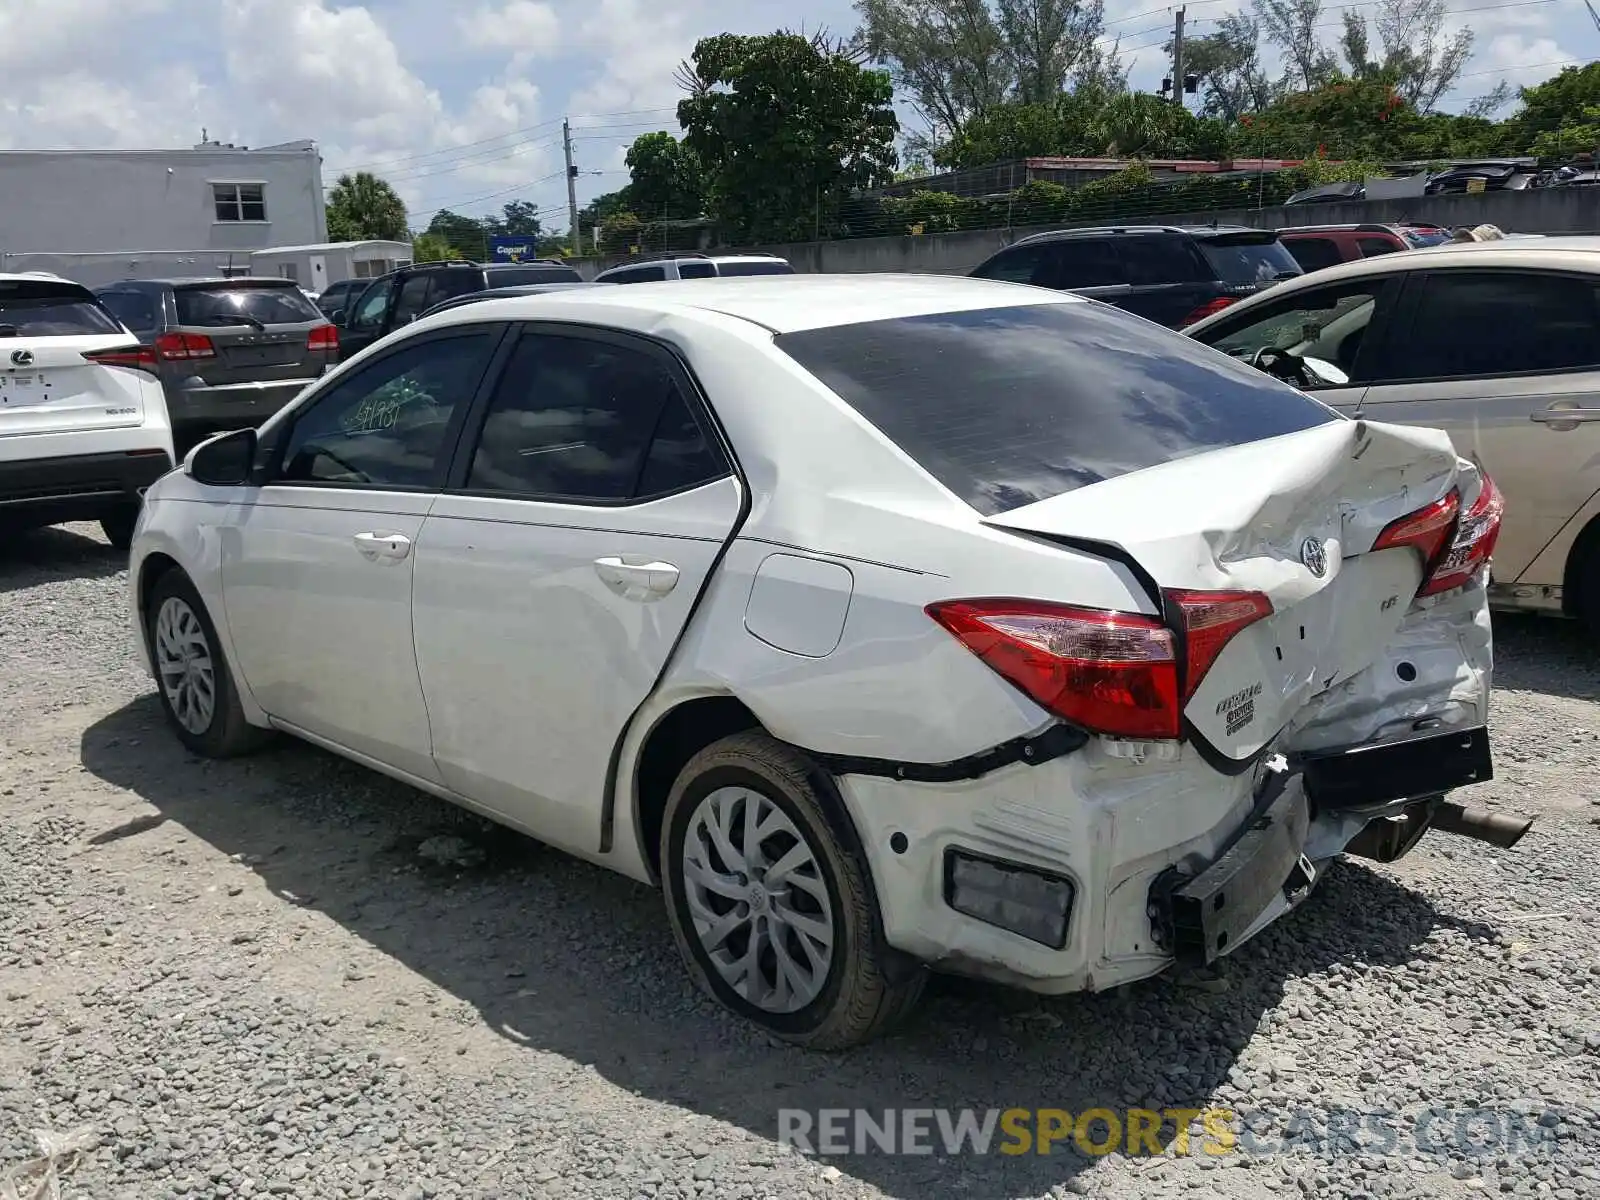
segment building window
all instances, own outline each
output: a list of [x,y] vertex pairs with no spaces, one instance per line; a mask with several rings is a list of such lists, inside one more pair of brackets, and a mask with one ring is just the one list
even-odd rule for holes
[[297,263],[290,263],[280,264],[280,273],[281,277],[294,282],[298,282]]
[[212,183],[216,221],[242,221],[263,222],[267,220],[264,198],[264,185],[259,183]]

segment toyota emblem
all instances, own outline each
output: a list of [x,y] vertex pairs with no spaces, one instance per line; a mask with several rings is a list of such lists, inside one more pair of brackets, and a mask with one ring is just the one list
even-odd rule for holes
[[1325,575],[1327,568],[1327,560],[1324,544],[1318,539],[1314,537],[1308,537],[1303,542],[1300,549],[1301,561],[1312,574],[1319,578]]
[[26,367],[32,365],[34,361],[34,355],[31,350],[23,349],[19,349],[12,352],[10,356],[10,360],[13,365],[20,367]]

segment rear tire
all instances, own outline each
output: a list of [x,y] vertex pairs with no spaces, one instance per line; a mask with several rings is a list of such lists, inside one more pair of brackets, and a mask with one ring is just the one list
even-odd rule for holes
[[209,758],[230,757],[254,751],[270,740],[270,732],[253,726],[247,722],[214,626],[196,589],[182,570],[171,569],[154,583],[146,604],[146,636],[163,711],[176,736],[193,752]]
[[1590,543],[1577,567],[1577,603],[1575,615],[1580,618],[1591,638],[1600,640],[1600,538],[1589,538]]
[[831,782],[802,754],[762,733],[739,733],[712,744],[684,766],[669,796],[662,827],[661,872],[673,937],[697,986],[731,1010],[786,1041],[816,1050],[840,1050],[869,1041],[904,1017],[920,997],[927,975],[924,967],[886,944],[866,862],[829,819]]
[[99,522],[103,533],[113,548],[126,553],[131,547],[134,530],[139,514],[139,508],[136,504],[109,511],[102,515]]

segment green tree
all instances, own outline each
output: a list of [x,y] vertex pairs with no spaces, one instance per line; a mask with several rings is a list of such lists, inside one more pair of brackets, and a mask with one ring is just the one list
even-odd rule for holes
[[624,160],[630,172],[629,205],[635,211],[653,219],[667,218],[680,219],[700,216],[704,210],[705,188],[703,169],[692,150],[665,131],[642,134],[633,141]]
[[456,257],[486,258],[489,232],[482,220],[455,213],[447,209],[441,209],[434,215],[427,228],[426,232],[439,238],[460,252]]
[[341,175],[330,193],[326,207],[328,235],[333,242],[372,239],[404,241],[407,237],[407,216],[405,206],[395,189],[386,181],[368,172]]
[[415,237],[412,242],[413,252],[413,261],[419,262],[457,259],[469,256],[454,247],[442,236],[433,232],[423,232]]
[[709,210],[733,237],[746,241],[781,241],[823,236],[838,227],[841,204],[854,192],[890,182],[896,163],[894,143],[899,127],[892,105],[894,88],[887,73],[864,68],[860,55],[824,37],[781,32],[760,36],[721,35],[700,40],[678,74],[688,93],[676,112],[687,146],[705,166]]
[[1266,108],[1278,98],[1281,89],[1270,81],[1260,63],[1259,50],[1260,30],[1258,21],[1241,11],[1227,14],[1216,21],[1216,33],[1188,39],[1185,44],[1185,71],[1199,76],[1203,115],[1232,123],[1245,114]]
[[1567,157],[1577,152],[1594,152],[1597,147],[1588,130],[1588,110],[1600,105],[1600,61],[1581,67],[1568,67],[1543,83],[1521,89],[1519,110],[1506,122],[1513,130],[1517,145],[1536,153]]
[[537,238],[542,232],[541,222],[538,215],[537,205],[527,200],[512,200],[503,206],[499,232],[506,235]]
[[1471,57],[1474,33],[1464,28],[1446,37],[1443,28],[1447,11],[1444,0],[1378,0],[1373,22],[1378,38],[1374,49],[1365,16],[1347,8],[1342,15],[1344,31],[1339,44],[1354,78],[1390,78],[1398,94],[1413,108],[1425,114],[1435,108],[1441,96],[1452,88]]
[[1095,44],[1104,27],[1103,0],[856,0],[855,8],[862,22],[854,41],[875,61],[888,65],[892,78],[943,141],[958,137],[969,120],[981,118],[1005,103],[1048,104],[1073,81],[1104,83],[1126,75],[1114,52],[1109,55]]
[[1278,48],[1283,57],[1289,86],[1298,91],[1309,91],[1330,80],[1337,71],[1333,57],[1324,46],[1318,33],[1324,12],[1324,0],[1252,0],[1256,19],[1261,32],[1269,42]]
[[630,211],[629,186],[616,191],[599,195],[579,210],[578,219],[582,244],[586,249],[594,245],[594,228],[604,225],[607,219],[621,213]]

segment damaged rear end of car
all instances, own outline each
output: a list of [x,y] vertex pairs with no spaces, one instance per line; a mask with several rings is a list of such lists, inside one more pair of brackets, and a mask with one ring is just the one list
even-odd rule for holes
[[1346,852],[1392,862],[1433,826],[1510,846],[1527,824],[1450,803],[1446,794],[1492,775],[1487,723],[1493,649],[1484,586],[1504,503],[1492,481],[1437,432],[1346,419],[1295,391],[1102,307],[1085,302],[960,314],[780,338],[778,343],[973,511],[978,564],[927,577],[921,614],[1023,698],[1037,719],[1024,736],[964,764],[873,764],[824,755],[871,862],[888,943],[933,966],[1048,992],[1103,988],[1229,954],[1309,895],[1331,859]]

